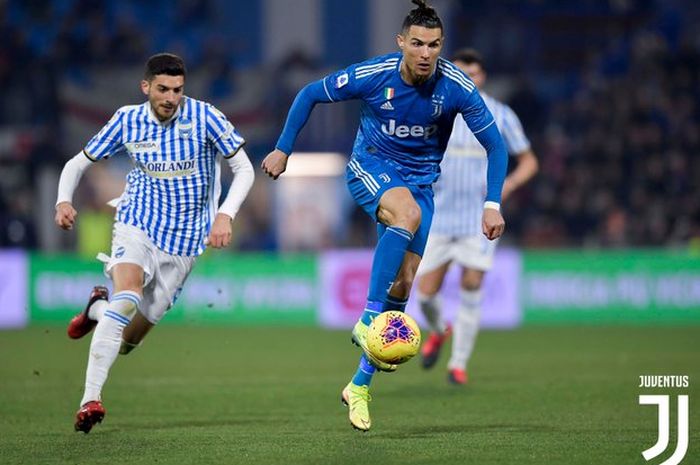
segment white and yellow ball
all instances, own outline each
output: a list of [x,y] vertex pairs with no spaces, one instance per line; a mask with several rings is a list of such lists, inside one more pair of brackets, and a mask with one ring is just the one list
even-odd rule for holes
[[392,364],[403,364],[417,354],[421,341],[420,329],[414,319],[405,313],[398,311],[386,311],[375,317],[368,329],[367,338],[367,345],[371,355],[384,362]]

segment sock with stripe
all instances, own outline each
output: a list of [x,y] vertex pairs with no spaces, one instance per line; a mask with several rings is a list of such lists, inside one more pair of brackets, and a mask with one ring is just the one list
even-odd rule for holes
[[101,400],[101,391],[106,381],[110,369],[117,357],[122,340],[122,334],[140,304],[141,298],[137,293],[129,291],[123,291],[113,295],[97,324],[91,342],[86,375],[84,395],[80,403],[80,407],[89,401]]
[[352,383],[359,386],[363,386],[364,385],[369,386],[373,377],[374,373],[376,372],[376,368],[372,366],[364,354],[360,358],[359,366],[355,374],[352,379]]

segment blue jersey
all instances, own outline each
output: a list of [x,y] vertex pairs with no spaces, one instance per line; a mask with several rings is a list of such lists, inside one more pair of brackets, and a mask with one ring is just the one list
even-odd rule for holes
[[439,167],[451,133],[455,116],[461,113],[472,131],[478,133],[493,123],[493,118],[470,79],[449,61],[439,58],[436,71],[428,81],[416,86],[408,85],[400,75],[401,53],[392,53],[349,66],[322,79],[329,101],[362,99],[360,124],[353,149],[356,154],[376,154],[387,159],[402,176],[407,183],[422,185],[432,184],[439,177]]
[[493,118],[473,83],[465,74],[449,61],[439,58],[433,75],[424,83],[415,86],[405,83],[400,74],[402,53],[393,53],[355,64],[308,85],[298,94],[292,106],[276,147],[287,154],[291,154],[295,140],[315,104],[354,99],[362,100],[361,120],[354,146],[356,156],[376,156],[386,160],[400,175],[408,185],[431,185],[439,177],[441,161],[451,133],[455,116],[460,113],[472,132],[489,153],[488,188],[486,200],[499,202],[507,164],[507,153]]
[[149,102],[120,108],[102,130],[89,141],[84,150],[86,155],[94,161],[126,151],[134,162],[134,167],[127,176],[126,186],[117,208],[116,220],[142,229],[159,249],[174,255],[196,256],[205,250],[204,240],[209,233],[220,193],[220,173],[216,155],[233,156],[245,142],[223,114],[210,104],[189,98],[183,97],[176,115],[167,122],[161,122],[154,116]]

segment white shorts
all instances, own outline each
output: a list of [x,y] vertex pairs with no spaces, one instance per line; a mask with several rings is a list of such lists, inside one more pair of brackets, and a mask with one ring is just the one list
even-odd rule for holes
[[431,271],[447,263],[455,262],[463,267],[483,271],[491,270],[495,251],[498,240],[489,240],[482,234],[471,236],[462,236],[458,237],[434,234],[430,234],[426,244],[426,248],[416,274],[421,275]]
[[144,269],[143,297],[138,311],[151,323],[157,324],[168,309],[172,307],[180,293],[185,281],[193,267],[196,257],[172,255],[164,252],[156,247],[144,231],[131,225],[115,222],[113,231],[112,244],[112,253],[110,258],[103,254],[98,255],[98,259],[105,263],[105,275],[111,279],[111,273],[114,266],[121,263],[133,263]]

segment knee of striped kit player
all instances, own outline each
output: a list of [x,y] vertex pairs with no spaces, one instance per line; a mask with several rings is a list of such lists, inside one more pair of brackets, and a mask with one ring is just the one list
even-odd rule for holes
[[122,292],[115,293],[109,303],[108,307],[105,311],[104,316],[113,319],[120,323],[125,327],[130,323],[131,319],[136,312],[141,301],[140,295],[132,291],[120,291]]

